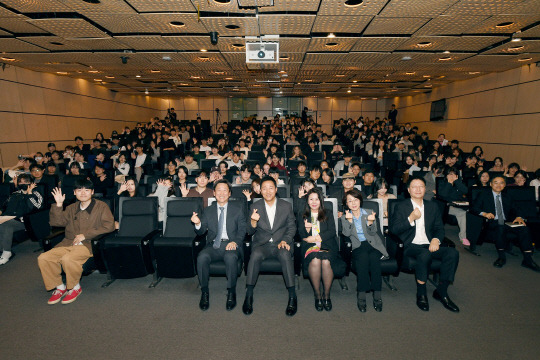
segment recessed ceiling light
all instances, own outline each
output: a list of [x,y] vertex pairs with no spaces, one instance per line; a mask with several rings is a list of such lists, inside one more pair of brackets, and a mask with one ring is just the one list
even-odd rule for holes
[[244,44],[236,43],[231,45],[233,48],[239,48],[237,49],[241,48],[244,48],[245,46]]
[[510,51],[516,51],[524,49],[524,46],[522,45],[520,46],[514,46],[507,49]]
[[90,70],[87,72],[92,73],[99,73],[99,71],[97,70]]
[[518,59],[518,61],[523,62],[528,61],[533,59],[531,57],[527,57],[527,58]]
[[93,79],[94,81],[99,82],[104,81],[101,79]]
[[371,99],[373,100],[377,100],[377,98],[375,97],[373,98]]
[[209,57],[207,56],[199,56],[198,59],[203,60],[209,60]]
[[514,25],[514,22],[507,21],[509,22],[503,22],[496,25],[496,28],[503,28],[508,27]]
[[327,38],[335,38],[336,37],[334,33],[329,33],[327,36]]
[[353,80],[353,83],[357,83],[358,81],[357,80]]
[[446,57],[442,57],[438,59],[441,61],[447,61],[452,59],[452,57],[448,56]]
[[432,85],[430,84],[426,85],[423,86],[425,87],[432,87]]
[[404,74],[409,75],[413,75],[416,73],[414,72],[407,72]]
[[339,77],[343,77],[346,75],[342,74],[337,74],[334,76]]
[[472,72],[467,73],[470,75],[480,74],[479,73],[481,72],[476,71],[472,71]]
[[116,77],[112,76],[104,76],[108,79],[113,79]]
[[429,78],[432,76],[430,75],[423,75],[424,78]]
[[200,76],[191,76],[192,79],[200,79]]
[[451,52],[447,50],[442,52],[444,53],[442,54],[448,54]]
[[225,28],[232,30],[235,30],[240,28],[240,26],[232,24],[228,24],[230,25],[225,25]]
[[518,42],[522,41],[522,39],[518,37],[514,37],[510,40],[513,42]]
[[59,42],[53,41],[48,43],[52,44],[50,45],[63,46],[64,44]]
[[17,59],[6,57],[1,57],[0,59],[4,61],[14,61]]
[[145,89],[145,94],[148,95],[149,93],[148,89]]
[[427,47],[432,45],[432,42],[426,41],[424,42],[420,42],[416,44],[419,47]]
[[141,75],[137,75],[134,77],[139,78],[141,77]]
[[226,77],[225,80],[233,80],[233,78],[231,77]]
[[225,73],[222,71],[215,71],[214,74],[218,75],[222,75]]
[[150,70],[152,74],[153,73],[160,73],[160,70]]
[[408,61],[412,59],[412,57],[410,56],[403,56],[401,59],[401,60],[406,61]]
[[280,72],[279,70],[279,73],[283,73],[282,74],[287,72],[285,70],[281,70]]
[[327,47],[334,47],[338,45],[339,44],[335,42],[331,42],[324,45]]
[[202,48],[204,49],[200,49],[201,52],[206,52],[209,50]]
[[351,92],[350,88],[348,91],[347,89],[347,93],[351,93]]
[[55,72],[60,75],[67,75],[68,73],[69,72],[60,71]]
[[170,25],[176,27],[185,27],[185,23],[184,23],[180,21],[173,21],[169,22]]
[[314,80],[310,79],[306,79],[305,82],[311,82]]
[[350,7],[355,7],[361,5],[363,2],[363,0],[346,0],[344,3],[345,6]]

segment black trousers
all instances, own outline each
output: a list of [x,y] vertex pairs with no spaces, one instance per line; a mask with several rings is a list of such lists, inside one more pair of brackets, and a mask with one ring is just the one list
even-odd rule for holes
[[238,275],[238,260],[240,257],[240,251],[238,246],[236,250],[226,250],[226,246],[230,243],[227,241],[222,241],[219,249],[215,249],[211,246],[205,247],[199,254],[197,258],[197,267],[199,282],[201,287],[208,287],[210,272],[210,263],[213,261],[223,260],[225,264],[225,268],[227,281],[227,288],[235,288],[236,286]]
[[440,281],[444,281],[453,282],[459,261],[459,253],[455,248],[447,247],[439,247],[439,250],[432,252],[429,251],[429,245],[421,245],[411,244],[405,248],[404,256],[414,258],[416,261],[415,272],[417,280],[425,282],[427,281],[433,258],[441,261],[440,274]]
[[268,243],[261,246],[254,247],[252,250],[250,259],[248,264],[246,285],[255,285],[259,274],[261,262],[266,259],[271,258],[277,258],[280,262],[285,282],[287,287],[295,286],[294,276],[294,264],[292,256],[293,247],[291,244],[291,249],[287,250],[283,248],[279,249],[277,248],[277,244]]
[[496,221],[488,222],[486,229],[486,237],[493,240],[497,249],[506,249],[509,243],[508,235],[511,234],[517,237],[519,246],[522,251],[531,251],[533,248],[530,234],[529,230],[527,226],[517,227],[513,228],[505,225],[499,225]]
[[369,290],[377,291],[381,291],[382,283],[382,278],[380,262],[382,254],[374,248],[366,241],[362,241],[360,246],[352,251],[352,262],[356,271],[357,277],[357,292],[365,292]]

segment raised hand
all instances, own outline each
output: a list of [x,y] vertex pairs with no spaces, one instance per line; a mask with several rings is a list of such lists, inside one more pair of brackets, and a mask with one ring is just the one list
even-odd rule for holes
[[350,210],[346,210],[346,219],[351,223],[353,223],[353,215],[351,211]]
[[199,225],[201,222],[199,218],[197,213],[195,212],[193,212],[193,214],[191,218],[191,222],[195,224],[195,225]]
[[306,194],[304,186],[300,186],[302,187],[299,187],[299,198],[301,198]]
[[260,219],[260,214],[258,214],[258,210],[256,209],[254,209],[252,214],[251,217],[251,221],[258,222]]
[[182,197],[187,197],[187,196],[189,192],[188,187],[187,189],[187,185],[188,184],[184,183],[180,185],[180,190],[182,194]]
[[246,189],[242,191],[243,195],[246,196],[248,202],[249,201],[251,200],[252,191],[251,193],[250,191]]
[[237,177],[235,181],[237,185],[238,184],[242,184],[242,181],[241,177]]
[[60,207],[62,206],[64,201],[65,201],[65,196],[62,192],[60,188],[57,187],[53,189],[52,194],[56,203],[58,207]]
[[38,186],[34,183],[30,183],[28,187],[26,192],[28,195],[32,194],[32,191]]
[[307,232],[310,233],[312,228],[312,223],[310,222],[306,219],[304,219],[304,225]]
[[375,221],[376,217],[376,216],[375,212],[371,211],[373,212],[369,215],[368,214],[367,220],[373,222],[371,221]]
[[119,194],[127,190],[127,182],[124,181],[120,186],[118,191],[118,195]]

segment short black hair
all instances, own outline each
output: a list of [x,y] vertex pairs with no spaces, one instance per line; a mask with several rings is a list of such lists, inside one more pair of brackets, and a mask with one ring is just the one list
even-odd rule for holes
[[88,189],[93,190],[94,188],[93,182],[85,178],[80,178],[82,179],[77,179],[74,184],[74,190],[81,189]]
[[271,167],[269,170],[269,174],[277,174],[275,173],[279,174],[279,169],[278,169],[275,167]]
[[246,164],[245,164],[240,167],[240,171],[242,172],[246,171],[251,172],[251,169],[250,165]]
[[277,184],[275,180],[275,179],[270,176],[264,176],[261,180],[261,188],[264,183],[265,182],[270,181],[275,185],[273,186],[277,188]]
[[412,181],[417,180],[419,180],[423,182],[424,186],[426,185],[426,181],[423,177],[417,176],[411,176],[407,182],[407,188],[410,188]]
[[74,140],[76,141],[79,140],[83,141],[83,138],[80,136],[76,136]]
[[26,180],[29,184],[33,183],[33,179],[31,175],[30,174],[22,173],[24,174],[20,174],[17,178],[17,181],[20,182],[22,180]]
[[228,186],[229,192],[232,192],[232,186],[230,182],[225,179],[221,179],[215,182],[213,187],[214,191],[215,191],[218,185],[221,184],[226,184]]
[[39,164],[35,163],[31,165],[29,169],[31,171],[33,170],[31,169],[37,168],[38,168],[38,169],[43,171],[44,170],[44,166],[43,166]]

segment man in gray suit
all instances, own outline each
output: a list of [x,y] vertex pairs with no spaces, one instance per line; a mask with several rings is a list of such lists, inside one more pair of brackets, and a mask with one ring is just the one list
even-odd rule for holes
[[244,314],[248,315],[253,312],[253,292],[259,273],[261,262],[269,258],[277,258],[281,264],[283,275],[289,294],[289,299],[285,315],[294,316],[297,310],[297,299],[295,291],[294,265],[293,260],[293,241],[296,230],[295,218],[291,204],[284,200],[276,198],[277,190],[276,181],[271,177],[264,177],[261,181],[261,193],[264,201],[258,201],[251,206],[252,215],[248,227],[248,234],[252,235],[252,251],[247,270],[247,290],[243,308]]
[[196,233],[202,235],[208,231],[206,247],[200,252],[197,258],[197,271],[202,292],[199,307],[204,311],[209,308],[209,291],[208,286],[210,271],[210,262],[217,260],[224,260],[228,292],[226,304],[226,309],[230,311],[236,306],[236,286],[238,275],[238,260],[243,257],[242,245],[246,232],[246,218],[242,204],[228,202],[231,195],[231,184],[226,180],[218,180],[214,186],[214,195],[217,201],[205,209],[200,220],[197,213],[193,213],[191,220],[194,224]]

